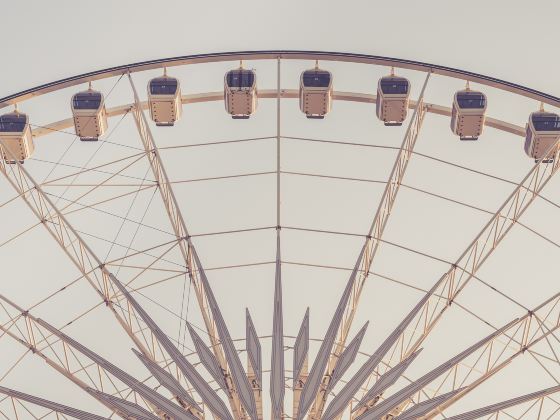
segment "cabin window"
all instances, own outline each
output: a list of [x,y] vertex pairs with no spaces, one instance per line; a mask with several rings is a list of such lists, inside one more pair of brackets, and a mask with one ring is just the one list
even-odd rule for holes
[[408,81],[401,79],[402,80],[396,79],[398,80],[392,79],[382,79],[380,85],[381,85],[381,89],[384,94],[408,94],[409,85]]
[[465,93],[457,95],[457,102],[459,107],[463,109],[483,109],[486,104],[486,99],[484,95],[478,94],[472,94]]
[[303,83],[305,87],[327,87],[330,85],[331,77],[330,72],[305,71],[303,75]]
[[73,105],[75,109],[84,109],[95,110],[100,108],[102,97],[100,94],[79,94],[74,96],[73,101]]
[[536,116],[532,117],[532,121],[536,131],[560,131],[560,117],[556,115],[546,115],[544,116]]
[[157,95],[173,95],[176,93],[178,84],[177,80],[173,79],[160,79],[154,80],[150,83],[150,93]]
[[228,86],[234,88],[241,88],[252,87],[254,83],[255,77],[254,73],[250,71],[230,71],[227,75],[226,81]]
[[26,116],[22,115],[18,116],[15,115],[11,116],[6,116],[0,117],[0,132],[23,132],[27,124],[27,120]]

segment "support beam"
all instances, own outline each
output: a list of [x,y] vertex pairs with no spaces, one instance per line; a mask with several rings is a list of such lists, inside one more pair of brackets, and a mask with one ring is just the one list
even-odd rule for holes
[[308,362],[309,340],[309,308],[307,308],[294,344],[293,367],[293,418],[297,418],[300,396],[308,376]]
[[115,277],[111,275],[111,280],[146,324],[154,336],[175,363],[179,369],[196,390],[205,403],[216,416],[223,420],[233,420],[227,408],[223,402],[197,370],[162,331],[148,314],[119,281]]
[[[459,295],[469,283],[486,261],[493,253],[520,218],[540,194],[543,189],[557,172],[560,165],[558,142],[550,146],[545,156],[554,154],[554,162],[545,164],[540,161],[536,163],[458,258],[434,285],[430,291],[421,308],[410,321],[416,327],[408,331],[404,331],[400,340],[404,344],[398,351],[392,352],[398,355],[397,363],[416,351]],[[386,365],[390,367],[395,361],[387,360]]]
[[174,233],[178,243],[190,280],[193,285],[199,306],[213,351],[224,375],[230,373],[233,383],[224,378],[224,381],[228,387],[227,393],[234,416],[238,419],[244,418],[243,407],[254,420],[257,418],[257,410],[253,394],[230,336],[206,276],[205,272],[194,247],[165,169],[136,89],[130,74],[127,75],[134,95],[134,104],[132,112],[138,132],[150,164],[154,178],[156,181]]
[[145,366],[152,374],[157,381],[165,388],[178,398],[178,401],[183,408],[193,408],[192,412],[200,418],[203,418],[202,414],[203,410],[192,397],[182,386],[178,380],[174,378],[171,374],[154,362],[136,350],[132,349],[134,353]]
[[381,199],[367,235],[363,250],[356,263],[363,265],[359,276],[353,283],[350,298],[345,308],[344,317],[338,333],[337,341],[329,361],[327,371],[323,379],[322,384],[311,412],[310,419],[320,419],[327,399],[327,391],[330,381],[346,342],[358,305],[363,288],[370,272],[371,266],[380,244],[401,184],[404,177],[417,140],[420,132],[426,111],[424,104],[424,97],[431,73],[428,72],[400,148]]
[[17,163],[9,165],[0,158],[0,171],[38,219],[56,241],[70,260],[78,269],[83,276],[94,289],[141,352],[153,360],[155,356],[149,352],[149,345],[141,335],[137,335],[133,330],[131,318],[118,311],[111,300],[111,286],[109,278],[110,273],[99,257],[95,254],[39,185],[18,160],[13,156],[9,150],[5,149],[0,145],[0,150]]
[[398,416],[395,420],[417,420],[430,411],[435,407],[443,403],[457,394],[461,390],[455,390],[435,397],[418,404],[407,410],[402,414]]
[[[112,411],[116,411],[115,405],[109,403],[96,392],[100,390],[105,390],[110,384],[114,393],[120,394],[120,389],[116,387],[113,380],[105,381],[110,376],[104,365],[94,360],[92,364],[90,359],[80,358],[80,354],[70,350],[68,344],[62,340],[54,340],[50,330],[44,327],[38,319],[4,296],[0,295],[0,305],[2,309],[2,319],[0,319],[0,330],[3,336],[7,336],[31,351],[33,355],[44,360],[48,365]],[[141,407],[137,404],[130,402],[141,411],[155,406]],[[118,410],[127,419],[128,413]],[[133,389],[132,396],[138,395]]]
[[298,412],[296,419],[300,420],[305,416],[317,397],[318,393],[323,382],[323,378],[336,337],[337,331],[339,330],[344,312],[350,298],[351,291],[359,271],[359,262],[366,248],[363,247],[358,260],[347,283],[328,328],[326,332],[308,377],[304,385],[300,396]]
[[[104,417],[81,410],[44,399],[27,394],[11,389],[3,387],[0,387],[0,393],[19,400],[28,402],[48,409],[60,414],[80,420],[108,420],[108,417]],[[156,416],[150,420],[158,420]]]
[[119,368],[88,348],[41,319],[35,319],[35,322],[40,325],[65,343],[101,366],[108,372],[135,391],[161,412],[177,420],[198,420],[198,418],[188,411],[170,401],[169,399],[161,395],[142,382],[136,379],[126,372]]
[[[560,293],[557,293],[520,318],[493,334],[489,340],[453,365],[446,364],[446,374],[430,379],[427,375],[409,385],[410,389],[414,388],[412,394],[417,393],[418,397],[417,404],[422,402],[421,397],[429,393],[426,387],[430,383],[430,388],[443,392],[459,391],[425,415],[426,419],[435,417],[514,361],[518,357],[530,351],[533,347],[551,337],[560,327]],[[363,417],[367,413],[377,412],[378,405],[367,404],[355,411],[353,418],[367,419],[375,417],[369,416]],[[403,399],[389,408],[393,417],[398,415],[407,408],[408,402]],[[550,354],[543,354],[542,348],[539,352],[543,360],[547,357],[554,360],[554,349],[549,349]],[[390,400],[391,396],[383,402]]]
[[271,404],[271,420],[280,420],[284,418],[285,375],[284,352],[283,311],[282,289],[281,252],[281,93],[281,62],[279,57],[277,60],[277,66],[276,107],[276,249],[275,272],[275,283],[273,309],[272,343],[271,366],[270,392]]
[[490,342],[503,333],[507,329],[513,325],[517,324],[518,320],[514,320],[503,328],[489,335],[439,366],[397,392],[373,407],[356,416],[356,420],[378,420],[387,414],[407,400],[414,394],[430,383],[461,362],[467,357]]
[[251,384],[257,407],[258,420],[263,420],[262,390],[262,357],[260,341],[251,317],[248,309],[246,309],[246,340],[247,362],[248,379]]
[[[17,159],[12,159],[17,163],[9,165],[1,158],[0,163],[0,171],[55,240],[84,277],[97,293],[142,354],[151,360],[156,360],[156,355],[150,351],[151,344],[143,334],[142,331],[134,330],[133,321],[137,317],[132,313],[126,313],[122,307],[117,308],[111,298],[118,295],[113,280],[114,276],[109,272],[108,268],[87,244],[40,186]],[[13,158],[9,150],[2,151]]]
[[273,310],[272,352],[271,359],[271,375],[270,386],[271,408],[271,420],[279,420],[283,418],[284,410],[285,378],[284,359],[283,314],[281,271],[280,238],[280,231],[277,229],[277,249],[275,267],[275,286]]
[[496,415],[496,420],[500,413],[507,409],[533,400],[542,399],[547,396],[560,392],[560,386],[553,387],[504,401],[467,412],[447,418],[447,420],[475,420],[484,416],[492,415]]

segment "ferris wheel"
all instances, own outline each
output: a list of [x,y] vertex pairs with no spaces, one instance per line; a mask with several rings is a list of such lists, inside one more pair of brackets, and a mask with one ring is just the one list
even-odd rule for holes
[[560,295],[556,271],[560,240],[557,218],[560,201],[555,175],[559,166],[560,98],[499,79],[439,65],[363,54],[302,51],[254,51],[195,55],[142,62],[96,71],[49,83],[0,99],[0,218],[2,225],[0,240],[0,416],[7,419],[253,419],[367,420],[392,419],[560,418]]

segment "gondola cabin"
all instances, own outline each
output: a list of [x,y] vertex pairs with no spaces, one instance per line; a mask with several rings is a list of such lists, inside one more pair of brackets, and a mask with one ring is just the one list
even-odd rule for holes
[[71,104],[76,135],[83,141],[97,141],[99,137],[103,135],[107,129],[107,114],[102,93],[89,89],[89,90],[77,93],[72,97]]
[[16,111],[16,112],[5,114],[0,117],[0,144],[2,147],[2,157],[6,163],[15,164],[18,160],[21,164],[26,159],[30,157],[34,150],[34,146],[32,134],[27,115]]
[[182,108],[180,84],[177,78],[164,76],[151,79],[148,84],[148,93],[150,116],[157,126],[173,126],[175,122],[179,119],[182,113]]
[[467,90],[458,91],[454,96],[451,120],[451,129],[454,134],[459,136],[460,140],[477,140],[482,133],[485,120],[485,113],[487,105],[487,101],[486,97],[483,93],[467,89]]
[[560,116],[556,114],[542,111],[531,113],[526,129],[525,152],[529,157],[533,158],[536,162],[541,159],[545,163],[549,163],[553,161],[557,147],[547,153],[550,148],[557,142],[560,137]]
[[409,103],[410,83],[407,78],[390,75],[381,78],[378,83],[376,102],[376,113],[378,118],[387,126],[401,126],[407,116]]
[[328,71],[315,68],[316,69],[307,70],[302,73],[300,77],[299,106],[301,110],[308,118],[321,119],[331,110],[333,90],[332,85],[332,75]]
[[256,73],[252,70],[240,68],[226,72],[224,82],[224,99],[226,111],[231,115],[233,119],[247,119],[255,112],[257,105]]

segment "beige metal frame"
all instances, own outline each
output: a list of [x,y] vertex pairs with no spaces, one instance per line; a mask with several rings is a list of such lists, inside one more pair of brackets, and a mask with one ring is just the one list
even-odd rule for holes
[[[229,53],[175,58],[135,64],[74,77],[26,91],[0,100],[0,108],[46,93],[85,82],[128,73],[135,96],[135,103],[107,109],[108,116],[122,115],[132,110],[145,151],[139,158],[147,157],[157,182],[180,249],[182,253],[195,289],[216,357],[225,373],[228,365],[216,329],[216,324],[204,285],[198,277],[203,272],[170,185],[143,111],[148,108],[148,103],[140,101],[130,76],[132,72],[164,67],[219,61],[274,59],[280,64],[281,59],[340,61],[391,66],[427,72],[427,78],[418,101],[410,101],[409,107],[415,110],[365,244],[363,256],[357,260],[362,263],[361,277],[355,282],[328,366],[326,378],[330,377],[342,352],[364,282],[371,270],[371,264],[414,147],[426,112],[451,117],[451,108],[424,103],[423,96],[429,76],[435,74],[459,78],[494,87],[560,107],[560,99],[537,91],[488,77],[445,67],[403,60],[354,54],[276,51],[268,52]],[[408,323],[415,326],[402,332],[384,364],[388,368],[413,354],[461,292],[557,171],[560,164],[557,150],[550,147],[555,155],[554,163],[547,165],[536,164],[465,251],[428,293],[426,301]],[[109,272],[20,163],[8,165],[1,161],[0,170],[102,298],[135,343],[147,357],[154,359],[155,350],[148,341],[133,328],[132,317],[134,310],[129,304],[128,315],[119,313],[112,303],[112,299],[119,299],[119,292],[115,289]],[[430,418],[469,392],[536,343],[547,339],[560,325],[560,318],[555,312],[560,308],[558,295],[555,296],[507,328],[500,339],[507,344],[499,357],[507,350],[516,350],[506,360],[494,358],[493,346],[488,353],[487,369],[482,371],[471,368],[467,375],[472,381],[463,389],[465,382],[454,384],[453,391],[460,391],[425,417]],[[232,410],[236,419],[248,418],[229,373],[225,374]],[[280,105],[280,99],[299,98],[299,90],[282,90],[278,81],[277,89],[258,92],[259,98],[275,98]],[[526,129],[509,123],[487,117],[484,125],[524,137]],[[350,92],[333,92],[333,99],[374,104],[377,96]],[[182,104],[223,100],[223,91],[182,96]],[[35,138],[72,126],[73,120],[67,119],[33,130]],[[320,418],[326,400],[319,391],[309,418]],[[278,165],[277,170],[279,195],[280,163],[280,107],[278,107]],[[278,207],[278,247],[277,268],[280,263],[280,211]],[[18,319],[32,319],[22,312],[9,320],[11,325]],[[392,414],[398,414],[406,409],[407,403],[395,408]],[[10,332],[9,335],[31,348],[29,342],[18,338]],[[461,366],[457,363],[453,368],[456,377]],[[323,394],[328,384],[328,379],[320,386]],[[33,327],[27,327],[29,337],[33,336]],[[262,417],[262,401],[258,399],[259,411]],[[521,328],[522,338],[516,337]],[[367,409],[359,413],[367,416]],[[4,324],[1,329],[8,334]]]

